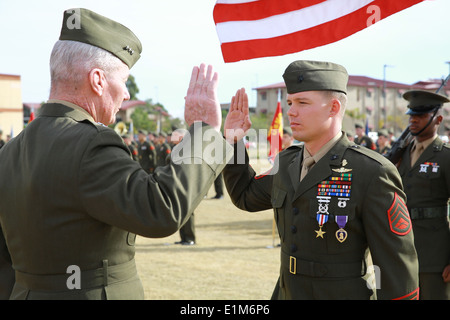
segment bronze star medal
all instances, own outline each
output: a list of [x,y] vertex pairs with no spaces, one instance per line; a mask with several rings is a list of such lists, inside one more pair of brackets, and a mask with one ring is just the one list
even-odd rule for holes
[[328,210],[328,205],[330,201],[331,197],[327,196],[317,196],[319,209],[316,216],[316,219],[319,225],[319,230],[315,230],[317,239],[319,237],[324,238],[323,236],[326,232],[322,231],[323,226],[328,220],[329,215]]
[[323,235],[327,232],[322,231],[322,225],[319,225],[319,230],[315,230],[316,234],[317,234],[316,237],[317,238],[319,237],[324,238]]
[[[323,238],[325,233],[322,229],[323,224],[327,222],[328,218],[328,203],[331,197],[338,197],[338,207],[343,209],[347,206],[347,202],[350,198],[352,179],[352,169],[344,167],[348,164],[347,159],[343,159],[341,169],[331,169],[339,175],[337,176],[333,176],[326,180],[321,182],[318,186],[319,211],[317,214],[317,220],[319,224],[319,230],[315,231],[317,235],[315,236]],[[344,229],[348,220],[348,216],[344,215],[334,215],[339,228],[335,234],[337,240],[341,243],[345,241],[348,235],[346,230]],[[321,209],[321,200],[326,198],[328,199],[326,210]]]

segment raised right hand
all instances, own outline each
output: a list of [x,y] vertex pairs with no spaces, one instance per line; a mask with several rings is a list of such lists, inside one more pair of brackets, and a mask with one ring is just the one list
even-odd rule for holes
[[242,88],[237,91],[235,96],[232,97],[230,108],[224,124],[224,134],[227,141],[232,144],[240,140],[244,137],[251,126],[251,122],[249,117],[248,98],[244,88]]
[[215,72],[210,64],[207,68],[203,62],[199,67],[195,66],[192,71],[189,87],[185,99],[185,120],[189,127],[196,121],[201,121],[208,124],[218,131],[220,131],[222,118],[220,106],[217,96],[218,74]]

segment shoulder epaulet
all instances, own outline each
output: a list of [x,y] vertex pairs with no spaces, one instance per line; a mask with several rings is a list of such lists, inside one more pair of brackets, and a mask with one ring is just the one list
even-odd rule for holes
[[437,137],[432,144],[434,153],[435,152],[439,152],[443,150],[444,148],[446,149],[450,149],[450,145],[442,140],[440,137]]
[[383,165],[386,164],[392,164],[390,161],[376,151],[355,144],[348,146],[348,150],[356,151],[357,152],[364,155],[369,158]]

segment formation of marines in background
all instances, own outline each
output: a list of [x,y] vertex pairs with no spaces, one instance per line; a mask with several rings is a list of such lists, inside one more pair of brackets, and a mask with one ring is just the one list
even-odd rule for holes
[[[64,12],[60,37],[53,50],[51,60],[52,85],[49,100],[41,109],[39,116],[20,134],[0,149],[0,192],[8,201],[0,201],[0,299],[144,299],[142,284],[136,270],[134,244],[136,235],[147,237],[164,237],[176,232],[190,220],[195,209],[222,172],[227,190],[233,203],[246,211],[273,209],[280,239],[280,274],[272,295],[272,299],[450,299],[450,233],[448,215],[448,201],[450,197],[450,147],[438,137],[437,130],[443,119],[442,106],[450,100],[441,94],[417,90],[406,92],[403,97],[408,101],[409,129],[412,136],[398,162],[389,159],[389,132],[381,130],[376,144],[363,135],[359,123],[355,127],[357,135],[352,142],[343,131],[342,122],[347,102],[346,94],[348,74],[343,66],[330,62],[297,60],[288,65],[283,75],[288,94],[290,128],[284,132],[283,147],[269,172],[259,175],[251,168],[243,140],[251,125],[248,108],[248,98],[244,89],[239,89],[233,97],[221,132],[222,115],[217,97],[218,74],[210,66],[202,65],[193,68],[185,103],[186,136],[172,148],[168,145],[165,134],[160,134],[160,143],[152,143],[147,132],[139,131],[136,143],[128,136],[121,137],[107,125],[113,124],[121,103],[130,97],[125,85],[131,68],[141,56],[142,46],[138,38],[125,26],[87,9],[72,9]],[[74,288],[69,285],[67,270],[74,265],[79,268],[81,282]],[[374,288],[366,285],[374,266],[381,285]],[[82,19],[82,28],[70,28],[69,19]],[[207,141],[201,138],[206,134],[214,138]],[[212,148],[216,151],[214,155],[205,151]],[[294,139],[303,144],[291,144]],[[78,92],[71,90],[77,84]]]

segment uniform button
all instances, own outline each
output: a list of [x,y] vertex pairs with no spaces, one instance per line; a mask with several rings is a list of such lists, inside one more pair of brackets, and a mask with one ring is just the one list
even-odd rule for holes
[[297,250],[297,246],[295,244],[291,244],[290,249],[291,253],[295,253]]
[[297,215],[299,213],[299,209],[295,207],[294,207],[292,211],[294,215]]
[[294,235],[297,231],[297,230],[296,226],[292,225],[294,226],[291,226],[291,231]]

